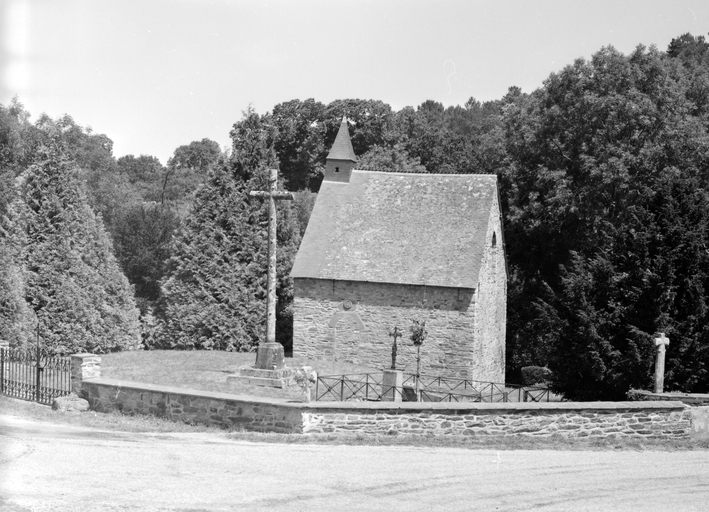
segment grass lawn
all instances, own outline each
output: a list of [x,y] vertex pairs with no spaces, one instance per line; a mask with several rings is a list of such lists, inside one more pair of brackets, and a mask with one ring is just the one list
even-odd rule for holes
[[[263,397],[294,399],[300,399],[300,388],[296,385],[282,389],[227,382],[227,376],[234,374],[239,367],[251,367],[255,362],[255,353],[243,353],[212,351],[128,351],[101,355],[101,376],[107,378],[204,390]],[[312,361],[296,357],[285,359],[286,366],[296,368],[303,366],[311,366],[320,375],[334,375],[372,373],[379,373],[381,369],[366,366],[330,361]]]

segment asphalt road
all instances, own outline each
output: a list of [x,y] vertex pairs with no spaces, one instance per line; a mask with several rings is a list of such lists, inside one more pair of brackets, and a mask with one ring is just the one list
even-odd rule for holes
[[0,415],[0,510],[4,512],[37,511],[177,511],[188,512],[234,510],[257,511],[322,511],[339,510],[386,511],[516,511],[520,510],[567,511],[575,510],[632,511],[709,511],[709,452],[563,451],[504,451],[439,448],[269,444],[232,441],[215,434],[128,434],[48,424]]

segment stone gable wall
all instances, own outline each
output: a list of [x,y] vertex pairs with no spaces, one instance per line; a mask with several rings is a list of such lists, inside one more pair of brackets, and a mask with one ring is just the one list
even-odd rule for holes
[[[502,229],[499,213],[498,199],[495,195],[491,208],[484,252],[478,281],[477,298],[475,302],[475,315],[476,319],[474,353],[479,355],[476,367],[477,380],[496,382],[505,382],[505,352],[507,277]],[[495,241],[493,247],[493,236]]]
[[[416,369],[416,349],[411,345],[409,328],[413,319],[426,320],[428,336],[421,350],[421,373],[425,375],[454,377],[481,380],[488,376],[497,376],[504,382],[504,360],[497,359],[498,368],[494,371],[489,370],[496,362],[483,360],[473,349],[475,318],[474,290],[465,289],[296,278],[294,289],[294,355],[315,358],[327,358],[380,368],[390,368],[392,339],[387,332],[396,325],[405,335],[399,339],[397,367],[413,373]],[[348,314],[343,308],[343,302],[349,300],[354,305]],[[337,313],[342,317],[334,328],[328,325]],[[352,312],[358,315],[365,327],[362,331]]]

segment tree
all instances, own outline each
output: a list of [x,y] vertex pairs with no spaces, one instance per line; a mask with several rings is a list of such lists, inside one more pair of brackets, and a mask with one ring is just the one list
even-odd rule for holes
[[160,281],[165,274],[166,263],[170,256],[170,246],[174,233],[180,225],[180,220],[176,212],[157,203],[134,203],[124,208],[114,226],[113,239],[117,258],[130,283],[134,286],[136,299],[143,314],[147,314],[157,302],[160,296]]
[[427,172],[425,167],[420,163],[419,159],[410,157],[404,148],[402,144],[396,144],[392,147],[372,146],[369,151],[360,157],[357,166],[362,169],[367,169],[379,171],[413,173],[423,173]]
[[160,202],[162,196],[162,190],[166,169],[155,156],[141,155],[138,158],[133,155],[125,155],[116,161],[117,171],[121,178],[128,184],[132,191],[132,193],[137,195],[136,201]]
[[281,173],[289,190],[296,191],[312,188],[322,176],[326,154],[324,141],[326,132],[325,117],[325,105],[310,98],[304,101],[294,100],[276,105],[273,110],[272,119],[278,133],[274,146],[280,165]]
[[355,155],[364,155],[373,145],[388,145],[392,124],[393,114],[389,105],[379,100],[346,99],[334,101],[327,105],[325,112],[325,121],[326,129],[324,147],[329,149],[333,143],[344,115],[349,121],[348,127]]
[[[175,239],[167,274],[162,283],[164,307],[164,330],[159,342],[162,346],[184,349],[213,349],[235,351],[253,350],[265,335],[267,243],[266,233],[268,221],[267,209],[263,202],[250,198],[249,190],[266,190],[268,183],[268,169],[277,165],[274,148],[276,130],[268,122],[268,116],[262,117],[249,109],[232,130],[233,154],[231,158],[223,157],[210,173],[207,183],[198,192],[192,209]],[[288,204],[278,204],[278,256],[277,317],[278,341],[288,346],[292,334],[292,284],[288,276],[300,239],[297,224]]]
[[656,331],[671,332],[677,342],[675,356],[668,365],[668,382],[687,391],[706,385],[707,347],[705,293],[708,285],[705,260],[707,177],[703,170],[709,153],[703,142],[706,135],[705,113],[691,101],[692,80],[698,80],[679,63],[656,50],[640,47],[627,58],[612,48],[604,48],[588,62],[582,59],[549,78],[533,95],[509,94],[502,102],[507,166],[502,177],[506,236],[511,275],[509,339],[514,350],[525,340],[529,360],[516,363],[548,365],[554,372],[553,388],[572,399],[620,399],[629,388],[648,385],[652,366],[652,336]]
[[[178,147],[169,161],[161,183],[162,191],[159,201],[163,202],[167,200],[175,201],[183,205],[190,200],[197,187],[206,180],[209,168],[217,161],[221,154],[219,146],[215,141],[205,138],[200,141],[194,141],[189,144]],[[187,208],[180,208],[183,212]]]
[[[37,161],[24,172],[18,182],[16,198],[10,206],[1,235],[0,244],[12,257],[9,271],[4,271],[4,277],[12,276],[8,287],[15,296],[20,295],[22,300],[15,308],[15,318],[25,323],[20,330],[31,331],[34,326],[27,323],[38,324],[45,345],[52,352],[64,355],[77,352],[102,352],[140,347],[138,316],[131,290],[112,253],[112,246],[99,217],[94,216],[80,184],[78,167],[66,154],[59,140],[37,151]],[[22,336],[14,336],[15,344],[24,342]]]

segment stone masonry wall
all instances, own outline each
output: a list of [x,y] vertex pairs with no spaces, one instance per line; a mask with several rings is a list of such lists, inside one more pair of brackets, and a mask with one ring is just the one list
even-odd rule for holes
[[83,381],[81,396],[88,400],[91,409],[100,412],[120,411],[124,414],[137,414],[155,416],[191,424],[200,424],[213,425],[228,429],[241,428],[248,430],[286,433],[302,431],[302,417],[300,409],[286,406],[277,400],[259,399],[228,394],[122,381],[102,378]]
[[331,433],[345,435],[389,435],[393,434],[414,435],[471,436],[533,436],[546,437],[554,435],[570,438],[596,437],[671,438],[684,438],[690,435],[692,411],[675,402],[673,407],[666,408],[659,406],[646,407],[633,402],[605,403],[531,404],[476,404],[463,408],[436,407],[402,410],[388,409],[376,410],[360,408],[304,411],[303,433]]
[[[92,410],[99,412],[119,411],[125,414],[152,415],[177,421],[256,431],[288,433],[351,435],[387,435],[508,436],[618,437],[684,438],[690,435],[706,436],[709,415],[706,408],[691,408],[677,402],[518,403],[432,403],[336,402],[296,403],[284,400],[250,397],[94,377],[81,381],[79,394],[88,400]],[[702,423],[694,428],[693,421]]]
[[507,277],[502,230],[497,197],[495,195],[491,209],[486,236],[486,242],[478,281],[477,296],[475,302],[475,316],[476,320],[475,333],[474,354],[479,355],[476,370],[476,380],[499,382],[505,382],[505,352]]
[[[411,345],[409,328],[413,319],[426,320],[428,336],[421,350],[421,374],[483,380],[493,377],[504,383],[504,358],[499,358],[499,347],[491,352],[497,356],[494,360],[486,360],[488,352],[473,349],[475,330],[475,315],[474,290],[466,289],[295,278],[293,355],[315,358],[325,358],[382,368],[390,368],[392,338],[387,335],[391,327],[398,326],[404,335],[399,341],[397,366],[412,373],[416,368],[416,349]],[[344,310],[343,301],[351,301],[352,309]],[[337,322],[335,327],[329,326],[334,317]],[[362,321],[358,324],[355,315]],[[504,336],[501,341],[504,348]]]

